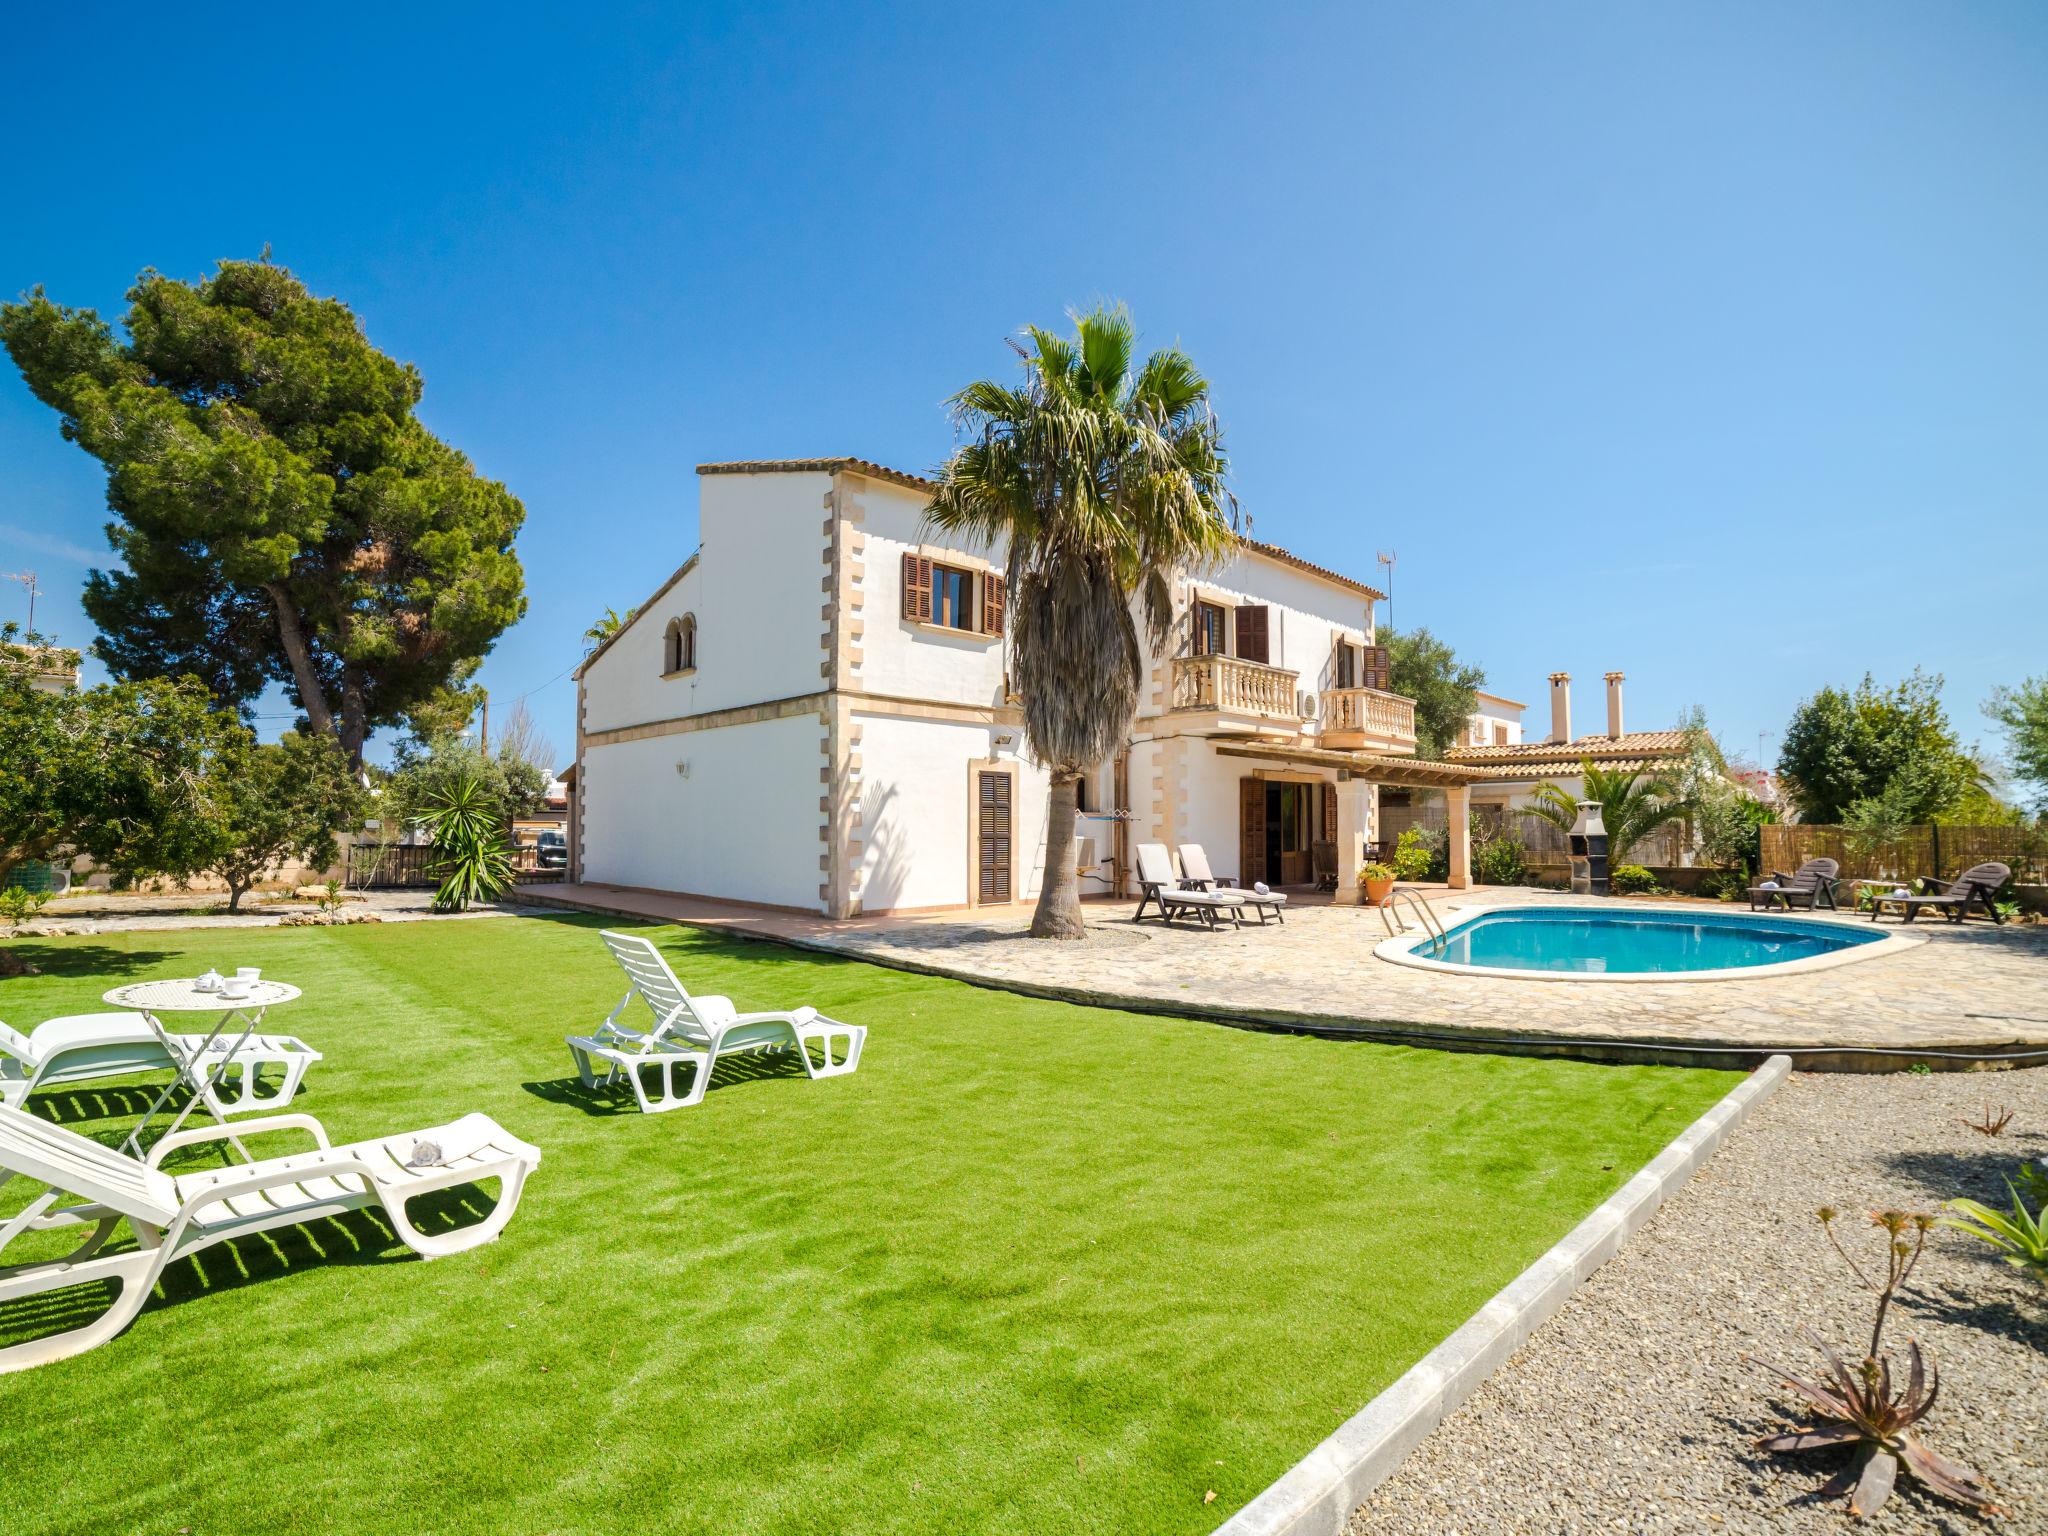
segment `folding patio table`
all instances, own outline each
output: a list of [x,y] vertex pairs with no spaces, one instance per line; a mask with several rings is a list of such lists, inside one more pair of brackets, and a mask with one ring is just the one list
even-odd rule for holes
[[[216,1105],[214,1091],[235,1058],[256,1032],[268,1007],[291,1002],[301,995],[300,989],[287,983],[261,979],[249,982],[244,997],[227,997],[219,990],[200,990],[196,978],[136,982],[109,990],[102,996],[106,1003],[138,1012],[157,1037],[175,1066],[174,1077],[151,1103],[119,1149],[128,1155],[142,1157],[142,1132],[182,1084],[192,1092],[164,1134],[174,1134],[200,1102],[222,1127],[229,1123]],[[161,1014],[218,1012],[219,1017],[198,1048],[189,1050],[163,1023]],[[241,1030],[232,1047],[215,1055],[215,1044],[239,1022]],[[245,1161],[255,1161],[237,1137],[227,1138]]]

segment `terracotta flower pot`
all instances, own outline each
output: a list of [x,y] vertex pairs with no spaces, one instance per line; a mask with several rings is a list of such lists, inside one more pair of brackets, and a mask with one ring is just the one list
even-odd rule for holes
[[1374,906],[1384,905],[1389,898],[1395,883],[1392,879],[1376,880],[1368,879],[1362,883],[1367,903]]

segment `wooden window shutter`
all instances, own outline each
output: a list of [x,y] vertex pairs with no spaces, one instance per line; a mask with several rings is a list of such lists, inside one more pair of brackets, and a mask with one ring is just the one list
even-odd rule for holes
[[1321,841],[1335,843],[1338,833],[1338,788],[1334,785],[1324,784],[1321,788],[1322,824]]
[[1241,659],[1262,663],[1269,662],[1268,608],[1262,605],[1239,606],[1236,611],[1237,644],[1236,655]]
[[1003,577],[992,572],[986,572],[982,578],[982,629],[985,634],[1000,636],[1004,633],[1005,611],[1005,583]]
[[1334,686],[1340,689],[1347,689],[1357,686],[1357,654],[1350,642],[1340,639],[1336,643],[1336,649],[1334,670],[1335,682]]
[[907,551],[903,557],[903,618],[931,623],[931,585],[932,561]]
[[1366,657],[1364,686],[1382,691],[1391,691],[1390,664],[1388,649],[1382,646],[1367,646],[1365,650]]

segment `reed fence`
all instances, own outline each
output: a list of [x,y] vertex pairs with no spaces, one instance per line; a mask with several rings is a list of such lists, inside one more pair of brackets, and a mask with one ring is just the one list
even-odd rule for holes
[[1895,841],[1874,847],[1853,846],[1845,828],[1839,825],[1793,823],[1761,827],[1762,859],[1766,870],[1789,872],[1811,857],[1835,858],[1845,879],[1911,880],[1922,876],[1947,881],[1975,864],[2001,862],[2012,869],[2015,883],[2025,885],[2048,884],[2048,831],[2038,826],[1913,826]]

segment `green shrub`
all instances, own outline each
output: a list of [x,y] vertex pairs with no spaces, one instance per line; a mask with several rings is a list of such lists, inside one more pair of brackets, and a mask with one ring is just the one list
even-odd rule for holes
[[1411,828],[1401,834],[1391,862],[1397,879],[1411,882],[1430,878],[1434,859],[1423,830],[1419,828]]
[[1622,895],[1654,892],[1658,889],[1657,882],[1651,871],[1641,865],[1623,864],[1610,869],[1610,889],[1613,894]]
[[1527,878],[1527,864],[1525,851],[1519,839],[1509,835],[1501,835],[1474,842],[1473,850],[1473,874],[1478,883],[1490,885],[1523,885]]

